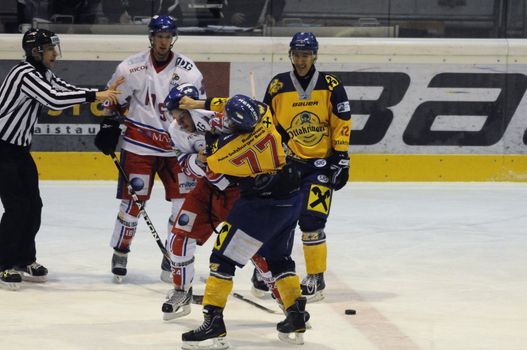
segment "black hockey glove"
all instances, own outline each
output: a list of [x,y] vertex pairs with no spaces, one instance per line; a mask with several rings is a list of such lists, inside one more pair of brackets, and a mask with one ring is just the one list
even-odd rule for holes
[[335,151],[328,159],[328,163],[330,164],[330,179],[332,187],[336,192],[345,186],[349,178],[349,166],[350,162],[348,153]]
[[105,118],[100,125],[100,129],[96,136],[94,141],[95,145],[100,151],[106,155],[108,155],[114,152],[117,146],[121,132],[121,130],[119,127],[119,123],[117,120],[110,118]]

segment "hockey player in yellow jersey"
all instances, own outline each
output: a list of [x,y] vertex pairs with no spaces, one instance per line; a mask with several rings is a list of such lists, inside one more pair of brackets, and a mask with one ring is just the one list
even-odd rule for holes
[[[317,38],[311,32],[298,32],[291,38],[289,55],[293,66],[293,71],[278,74],[273,77],[268,86],[263,102],[269,105],[276,120],[277,127],[284,139],[294,161],[298,163],[302,171],[302,179],[301,191],[303,195],[302,211],[299,218],[299,226],[301,230],[307,274],[301,284],[303,295],[311,302],[322,300],[325,286],[324,273],[326,269],[327,249],[324,229],[330,210],[332,192],[340,189],[348,182],[349,172],[349,158],[348,153],[351,125],[351,118],[349,102],[344,86],[334,75],[318,71],[315,66],[318,49]],[[255,270],[253,277],[253,291],[265,290],[266,286],[261,280]]]
[[[210,259],[210,274],[206,284],[203,301],[204,322],[199,328],[182,334],[183,349],[224,349],[228,347],[226,340],[226,329],[223,319],[223,311],[232,288],[236,267],[243,267],[256,253],[266,260],[280,295],[287,319],[276,325],[280,340],[301,345],[309,316],[305,310],[306,300],[301,294],[300,280],[295,271],[295,264],[291,257],[295,227],[300,211],[301,198],[299,190],[300,174],[295,164],[287,161],[280,134],[276,128],[269,107],[244,95],[236,95],[229,99],[216,98],[199,101],[193,100],[187,96],[182,98],[179,108],[188,109],[204,108],[223,112],[223,117],[214,126],[215,132],[207,134],[207,164],[210,171],[223,174],[240,184],[240,197],[234,204],[226,220],[220,228]],[[210,346],[201,343],[205,340],[213,340]]]

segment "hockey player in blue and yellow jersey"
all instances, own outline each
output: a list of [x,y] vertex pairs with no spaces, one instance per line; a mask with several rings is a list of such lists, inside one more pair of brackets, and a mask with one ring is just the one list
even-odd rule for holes
[[[207,134],[207,163],[210,171],[227,175],[240,184],[241,197],[233,206],[217,237],[210,259],[210,275],[207,281],[203,301],[204,322],[202,326],[182,335],[183,349],[227,348],[226,331],[223,319],[223,310],[233,286],[233,277],[237,266],[242,267],[257,253],[265,258],[273,277],[286,313],[286,319],[276,325],[280,339],[287,342],[303,343],[302,335],[308,315],[305,310],[306,298],[301,296],[300,281],[295,272],[295,264],[291,257],[295,226],[300,212],[301,197],[299,192],[300,174],[294,163],[288,162],[282,144],[282,139],[274,124],[273,117],[268,106],[243,95],[236,95],[231,98],[214,98],[199,102],[186,96],[181,99],[179,108],[188,109],[204,108],[224,112],[215,134]],[[203,347],[200,342],[209,339],[213,340],[211,347]]]
[[[330,209],[332,192],[340,189],[348,182],[349,170],[349,158],[348,153],[351,125],[351,118],[349,102],[344,86],[334,75],[318,71],[315,67],[318,49],[318,43],[315,36],[309,32],[298,32],[291,39],[289,55],[293,66],[293,71],[279,74],[273,77],[267,88],[264,101],[271,108],[278,129],[282,135],[294,161],[300,166],[302,173],[301,191],[303,195],[302,211],[299,220],[299,226],[302,232],[302,237],[307,275],[302,281],[302,293],[311,301],[321,300],[323,296],[322,291],[325,287],[324,275],[327,255],[326,236],[324,230]],[[265,285],[257,282],[256,275],[252,275],[255,288],[265,289]]]

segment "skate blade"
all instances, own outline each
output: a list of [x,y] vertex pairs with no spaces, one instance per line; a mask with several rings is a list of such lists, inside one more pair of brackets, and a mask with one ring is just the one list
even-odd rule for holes
[[190,305],[186,305],[181,307],[175,312],[163,312],[163,319],[164,321],[168,321],[186,316],[186,315],[190,314],[191,310],[191,309]]
[[171,271],[168,271],[162,270],[160,276],[160,280],[166,283],[171,284],[173,283],[172,279],[172,275]]
[[306,302],[309,303],[314,303],[323,300],[325,297],[321,290],[312,295],[301,295],[305,297],[306,297]]
[[20,289],[20,287],[21,283],[15,282],[0,282],[0,287],[2,287],[8,290],[12,291],[16,291]]
[[304,345],[303,332],[296,332],[288,333],[278,332],[278,339],[286,343],[298,345]]
[[21,273],[22,280],[27,282],[38,283],[45,283],[47,280],[47,276],[33,276],[25,273]]
[[226,349],[230,347],[230,345],[224,337],[219,337],[217,338],[213,338],[202,341],[183,341],[181,349],[185,350],[217,350]]
[[253,286],[251,289],[251,294],[255,297],[261,299],[265,299],[270,296],[270,292],[264,291],[258,289]]
[[121,284],[123,282],[124,278],[124,276],[118,275],[113,275],[113,279],[114,283]]

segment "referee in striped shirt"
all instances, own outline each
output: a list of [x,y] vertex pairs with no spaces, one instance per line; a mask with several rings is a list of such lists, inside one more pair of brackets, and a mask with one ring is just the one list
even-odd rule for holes
[[109,99],[115,102],[118,92],[116,88],[120,82],[103,91],[81,88],[71,85],[57,77],[50,70],[61,53],[59,39],[54,33],[43,29],[31,29],[23,35],[22,45],[26,55],[26,60],[19,63],[11,69],[0,87],[0,198],[4,208],[4,212],[0,222],[0,285],[9,289],[19,289],[22,279],[35,282],[45,282],[48,272],[45,267],[36,262],[35,237],[40,227],[42,202],[39,191],[37,167],[30,153],[30,149],[34,128],[43,106],[56,110],[62,110],[77,104]]

